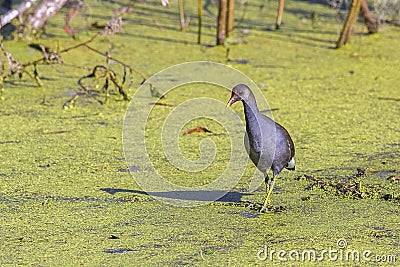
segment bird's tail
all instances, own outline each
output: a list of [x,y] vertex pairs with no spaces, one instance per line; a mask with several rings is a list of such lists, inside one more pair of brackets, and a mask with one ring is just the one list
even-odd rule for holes
[[291,170],[295,170],[295,160],[293,156],[290,161],[288,163],[286,167],[286,169]]

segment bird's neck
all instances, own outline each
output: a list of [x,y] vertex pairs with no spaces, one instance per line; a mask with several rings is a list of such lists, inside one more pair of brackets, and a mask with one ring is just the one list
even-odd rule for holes
[[248,133],[253,135],[259,133],[259,127],[258,116],[259,112],[254,96],[246,101],[242,101],[243,103],[245,116],[246,122],[246,128]]

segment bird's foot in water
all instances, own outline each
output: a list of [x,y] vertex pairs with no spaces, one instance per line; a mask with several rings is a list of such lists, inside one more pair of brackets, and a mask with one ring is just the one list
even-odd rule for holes
[[275,206],[271,204],[266,204],[268,205],[264,205],[259,211],[261,213],[266,213],[270,211],[275,212],[280,212],[286,210],[286,207],[282,206]]
[[264,203],[264,204],[259,211],[261,213],[266,213],[268,211],[274,211],[274,207],[275,208],[272,204],[268,203]]
[[265,213],[266,211],[273,210],[273,205],[271,205],[270,200],[270,196],[272,189],[271,187],[267,186],[266,187],[267,196],[265,201],[261,209],[260,208],[260,213]]

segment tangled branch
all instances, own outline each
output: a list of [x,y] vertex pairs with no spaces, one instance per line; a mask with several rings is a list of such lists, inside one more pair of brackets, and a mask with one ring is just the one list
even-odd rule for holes
[[[128,101],[129,99],[128,95],[124,89],[127,74],[136,74],[142,79],[141,83],[145,82],[146,78],[143,74],[124,62],[109,55],[109,53],[104,53],[90,46],[90,45],[99,35],[109,35],[114,31],[118,31],[119,27],[110,22],[110,26],[85,41],[58,51],[53,51],[40,44],[31,44],[30,46],[41,51],[42,53],[42,57],[35,60],[24,63],[19,63],[0,43],[0,49],[5,57],[7,58],[8,66],[6,70],[4,66],[2,66],[3,71],[1,74],[1,89],[3,86],[3,80],[17,74],[22,77],[23,72],[40,87],[42,86],[39,76],[37,66],[42,65],[56,65],[54,64],[66,65],[62,55],[72,50],[84,47],[97,54],[104,57],[109,61],[111,60],[123,67],[123,72],[122,79],[118,78],[118,74],[109,67],[102,65],[96,65],[93,69],[91,73],[82,77],[78,80],[78,84],[86,95],[90,89],[81,82],[85,79],[92,78],[97,81],[100,79],[104,79],[104,83],[101,92],[104,92],[106,96],[105,101],[98,101],[103,104],[107,102],[109,95],[109,87],[112,83],[124,100]],[[73,107],[80,94],[78,94],[64,104],[64,108],[69,108]],[[30,65],[34,68],[32,73],[27,70]]]
[[[83,80],[88,78],[93,79],[96,81],[100,80],[102,77],[105,80],[103,85],[101,91],[105,93],[105,98],[104,102],[99,100],[100,103],[103,104],[107,103],[109,95],[109,89],[110,81],[118,91],[118,93],[122,95],[124,100],[129,101],[130,99],[124,89],[124,84],[126,80],[126,72],[124,67],[124,73],[123,78],[121,83],[120,83],[117,75],[114,71],[107,67],[102,65],[98,65],[93,68],[91,73],[82,77],[78,80],[78,84],[85,93],[86,94],[90,92],[90,89],[82,83]],[[75,99],[75,101],[78,97],[74,96]],[[66,106],[64,103],[64,108]]]

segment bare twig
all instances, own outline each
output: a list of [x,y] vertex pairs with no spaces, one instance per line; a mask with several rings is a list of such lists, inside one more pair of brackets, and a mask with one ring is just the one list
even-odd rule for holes
[[33,80],[37,83],[38,87],[39,87],[43,86],[39,78],[38,80],[37,73],[33,75],[26,70],[25,66],[19,63],[16,59],[12,57],[11,53],[4,49],[4,48],[1,43],[0,45],[0,49],[3,53],[3,55],[7,58],[8,64],[8,69],[1,74],[2,80],[7,77],[13,76],[15,74],[22,76],[22,72],[26,74]]
[[[48,53],[44,47],[40,45],[39,46],[43,53],[43,57],[32,61],[21,64],[15,59],[11,55],[11,53],[7,52],[0,44],[0,49],[7,58],[9,63],[9,71],[1,76],[4,78],[10,76],[16,73],[25,73],[40,86],[42,86],[37,74],[36,66],[40,64],[56,63],[65,64],[60,54],[66,53],[74,49],[81,47],[85,47],[94,52],[116,62],[121,65],[124,69],[124,75],[123,82],[120,86],[116,80],[117,75],[113,72],[113,78],[110,79],[115,85],[120,93],[124,96],[124,99],[128,99],[128,97],[124,91],[122,87],[125,82],[127,69],[132,73],[139,75],[142,79],[142,84],[147,78],[141,73],[122,61],[114,58],[107,54],[103,53],[88,45],[93,41],[101,34],[100,32],[89,39],[85,41],[62,50],[57,53]],[[32,75],[25,68],[29,66],[34,66],[36,74]],[[96,66],[93,72],[93,76],[99,68],[104,68],[109,72],[112,71],[103,66],[102,67]],[[79,79],[92,77],[89,75]],[[80,84],[83,88],[85,87]],[[66,64],[69,66],[74,66],[70,65]]]
[[[65,53],[69,51],[85,45],[88,43],[92,42],[99,34],[97,34],[93,36],[88,40],[86,41],[73,46],[67,48],[62,50],[57,54],[60,54]],[[23,67],[25,67],[36,64],[41,63],[45,63],[46,61],[46,56],[43,56],[42,58],[32,61],[22,64]]]
[[278,10],[276,22],[275,28],[278,30],[280,29],[280,27],[282,20],[283,13],[284,7],[284,0],[279,0]]
[[179,10],[180,21],[181,31],[184,31],[186,28],[185,18],[184,13],[184,9],[183,0],[178,0],[178,4]]
[[88,45],[88,43],[84,44],[82,44],[90,50],[107,58],[110,60],[112,60],[120,64],[131,71],[131,72],[135,73],[140,76],[143,79],[142,84],[146,79],[146,77],[144,75],[127,64],[104,53]]
[[[106,98],[105,102],[107,102],[109,94],[108,92],[109,84],[110,80],[118,90],[119,93],[123,96],[124,100],[129,100],[129,98],[127,94],[123,88],[124,80],[125,82],[125,76],[121,84],[118,83],[118,78],[116,73],[110,69],[102,65],[98,65],[93,68],[93,69],[91,73],[80,78],[78,81],[79,86],[85,91],[88,91],[88,88],[82,84],[83,79],[92,78],[96,80],[101,77],[105,78],[105,84],[104,84],[102,89],[106,92]],[[100,71],[100,77],[98,74]]]
[[198,0],[198,39],[197,43],[200,44],[201,42],[201,36],[202,20],[202,11],[203,7],[202,4],[202,0]]

